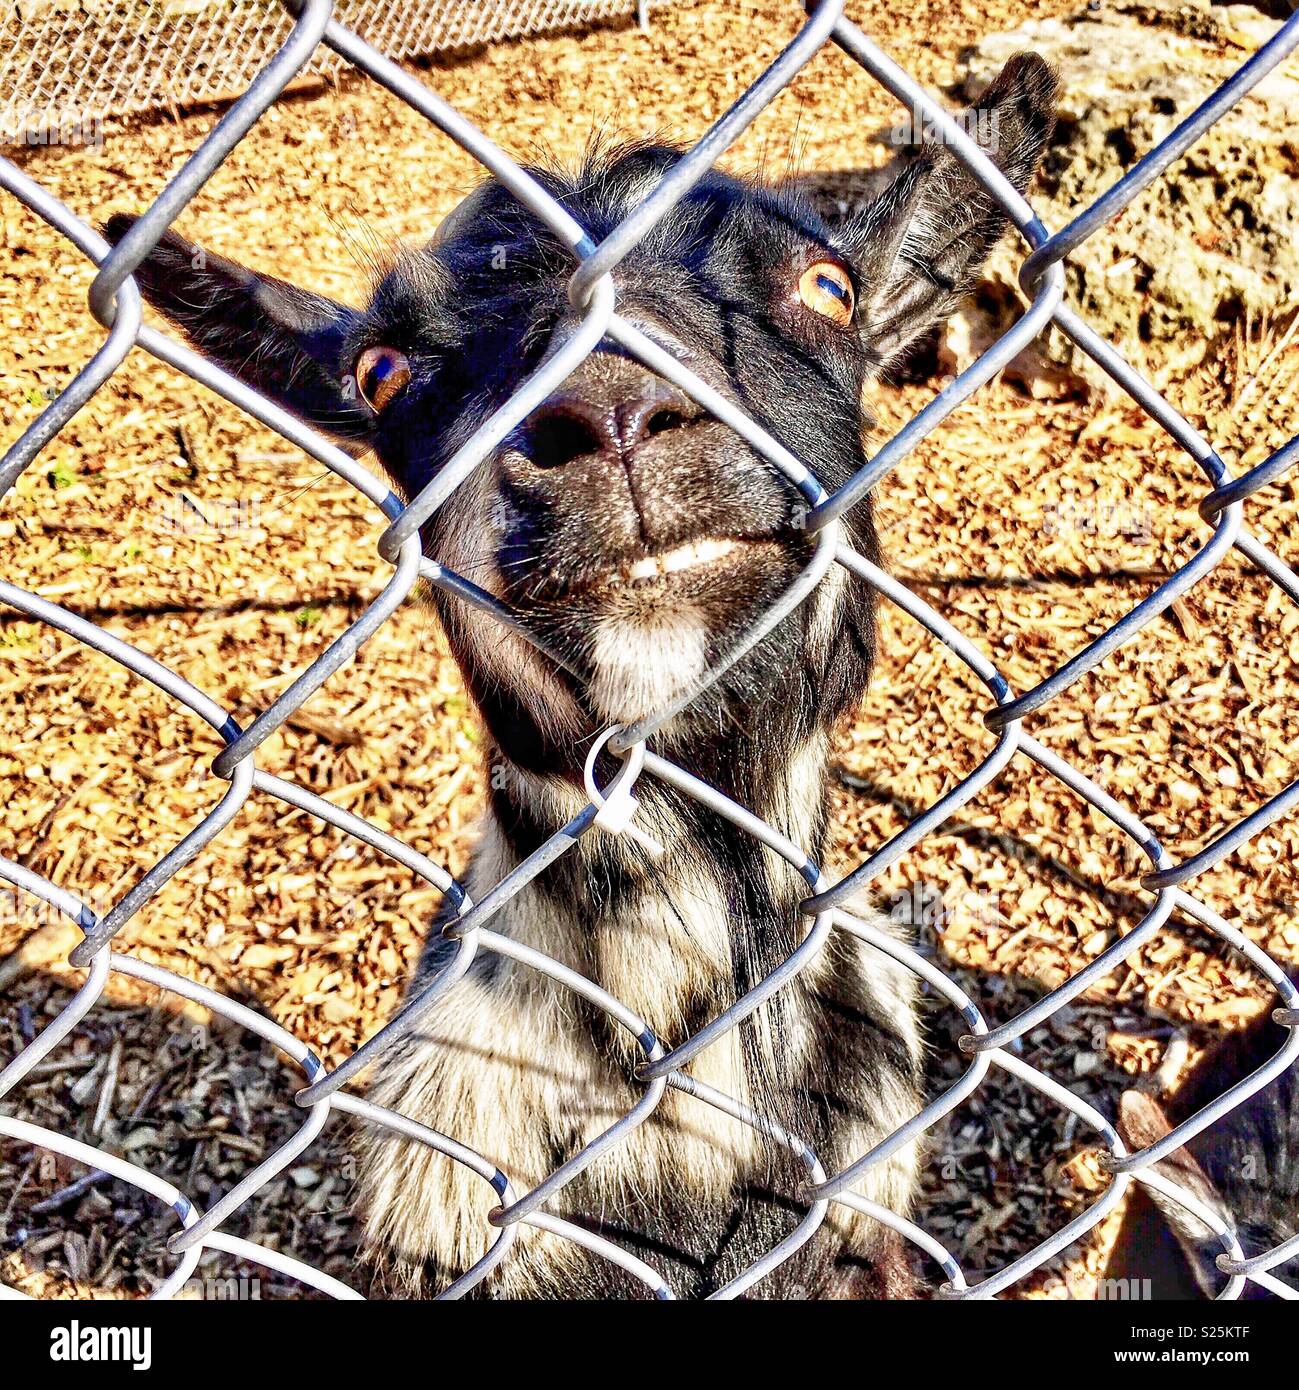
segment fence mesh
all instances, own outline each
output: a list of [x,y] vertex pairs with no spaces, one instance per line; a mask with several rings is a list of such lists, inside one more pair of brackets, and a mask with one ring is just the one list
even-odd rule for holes
[[[343,1299],[360,1295],[306,1262],[228,1233],[229,1218],[309,1148],[336,1111],[430,1147],[473,1173],[498,1194],[480,1259],[442,1293],[454,1298],[490,1277],[525,1223],[569,1239],[623,1267],[661,1299],[673,1292],[652,1266],[546,1208],[556,1193],[646,1118],[671,1086],[718,1107],[799,1155],[809,1173],[803,1220],[715,1297],[734,1297],[752,1287],[811,1237],[834,1202],[858,1209],[901,1234],[941,1268],[943,1296],[980,1299],[1008,1289],[1097,1225],[1136,1182],[1183,1204],[1216,1234],[1230,1298],[1251,1283],[1283,1298],[1299,1296],[1270,1271],[1299,1253],[1299,1236],[1269,1250],[1243,1250],[1234,1228],[1152,1166],[1251,1097],[1299,1057],[1299,995],[1280,965],[1186,886],[1299,801],[1298,781],[1185,858],[1163,845],[1139,815],[1027,732],[1023,724],[1150,623],[1235,550],[1299,604],[1299,577],[1245,527],[1246,505],[1299,459],[1298,438],[1240,477],[1232,477],[1211,443],[1062,301],[1064,257],[1114,216],[1299,43],[1299,15],[1070,224],[1052,235],[955,120],[842,13],[843,0],[816,4],[796,38],[619,227],[598,244],[487,136],[331,12],[330,0],[296,2],[285,41],[116,249],[14,164],[0,159],[0,184],[99,265],[88,305],[107,332],[102,346],[0,461],[0,489],[5,492],[138,345],[277,430],[352,485],[389,521],[378,550],[392,570],[380,597],[245,729],[210,697],[132,645],[55,603],[0,580],[0,601],[121,664],[212,726],[226,743],[212,770],[229,784],[217,805],[99,918],[73,891],[3,858],[0,877],[72,919],[84,935],[70,959],[87,974],[75,997],[0,1073],[0,1098],[20,1086],[98,1004],[114,971],[195,1002],[276,1046],[302,1070],[303,1088],[282,1098],[302,1114],[297,1131],[205,1209],[136,1162],[35,1123],[0,1113],[0,1134],[108,1173],[173,1209],[180,1227],[168,1242],[176,1266],[153,1294],[165,1298],[183,1288],[205,1250],[225,1251]],[[798,847],[647,747],[664,714],[598,740],[619,752],[624,770],[579,816],[475,906],[448,872],[385,831],[258,765],[257,750],[403,604],[420,578],[514,626],[509,609],[421,553],[420,528],[518,423],[607,338],[714,410],[803,495],[818,545],[807,570],[746,637],[745,646],[803,604],[834,564],[860,575],[958,657],[987,688],[997,745],[979,766],[839,882],[830,882]],[[179,870],[213,843],[253,792],[293,807],[392,857],[445,894],[456,911],[454,959],[424,988],[411,1015],[432,1004],[478,952],[521,951],[490,930],[493,911],[582,835],[629,832],[619,815],[640,777],[663,778],[732,820],[788,861],[809,882],[807,938],[781,968],[690,1038],[669,1049],[614,996],[544,955],[525,951],[527,965],[579,994],[639,1038],[642,1100],[530,1192],[516,1191],[509,1173],[456,1140],[370,1102],[346,1088],[413,1025],[401,1015],[330,1071],[303,1041],[247,1006],[115,948],[119,932]],[[583,321],[425,491],[405,505],[350,456],[169,336],[143,325],[133,270],[273,100],[321,54],[322,47],[414,107],[509,186],[573,251],[572,295]],[[1029,248],[1020,277],[1031,304],[1011,329],[881,448],[861,472],[833,494],[738,409],[724,409],[700,379],[618,315],[617,269],[621,261],[825,45],[833,44],[912,111],[918,111],[1004,207]],[[1126,615],[1034,688],[1016,694],[985,652],[914,593],[842,542],[838,519],[972,393],[1053,322],[1158,422],[1203,471],[1205,540],[1196,554]],[[1009,1021],[993,1027],[979,1005],[936,965],[857,917],[844,905],[990,783],[1014,759],[1030,760],[1118,828],[1147,863],[1145,916],[1088,965]],[[806,1143],[688,1076],[689,1061],[807,967],[834,932],[848,932],[901,961],[965,1021],[966,1071],[885,1141],[829,1174]],[[1277,994],[1274,1019],[1289,1031],[1274,1058],[1155,1144],[1131,1154],[1108,1117],[1017,1054],[1016,1042],[1115,969],[1158,932],[1191,922],[1239,953]],[[974,1281],[925,1229],[852,1191],[863,1172],[938,1123],[996,1071],[1007,1073],[1092,1132],[1114,1178],[1085,1210],[1007,1265]],[[520,12],[517,4],[482,7],[485,24],[493,14]],[[598,8],[539,5],[537,15]]]
[[[274,0],[139,0],[85,7],[79,0],[21,0],[0,17],[0,132],[8,138],[38,139],[74,120],[83,123],[159,108],[177,109],[195,103],[234,98],[247,88],[290,31],[292,17]],[[511,0],[426,0],[422,3],[396,5],[384,0],[338,0],[336,18],[388,56],[398,61],[637,13],[646,0]],[[298,79],[335,78],[347,66],[334,52],[322,48],[303,68]]]

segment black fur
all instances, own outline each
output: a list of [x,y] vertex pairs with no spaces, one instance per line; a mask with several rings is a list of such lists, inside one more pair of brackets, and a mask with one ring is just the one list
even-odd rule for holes
[[[1264,1253],[1299,1234],[1299,1068],[1293,1066],[1156,1166],[1232,1223],[1247,1257]],[[1160,1301],[1215,1296],[1228,1280],[1214,1265],[1222,1245],[1197,1223],[1189,1232],[1173,1207],[1165,1215],[1143,1189],[1131,1197],[1105,1277],[1142,1289],[1149,1280],[1149,1296]],[[1272,1022],[1269,1011],[1247,1028],[1228,1035],[1205,1055],[1171,1096],[1158,1103],[1146,1098],[1135,1110],[1147,1120],[1140,1133],[1128,1133],[1122,1112],[1119,1120],[1130,1143],[1143,1146],[1193,1116],[1273,1058],[1285,1044],[1288,1031]],[[1271,1270],[1276,1277],[1299,1289],[1298,1257]],[[1271,1299],[1274,1294],[1249,1280],[1240,1294],[1243,1299]]]

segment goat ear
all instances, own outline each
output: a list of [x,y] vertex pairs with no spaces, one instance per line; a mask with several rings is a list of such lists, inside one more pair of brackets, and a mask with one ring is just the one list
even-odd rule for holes
[[[201,353],[308,422],[342,440],[364,440],[370,433],[372,416],[356,397],[354,381],[344,373],[341,355],[346,334],[358,316],[355,311],[277,279],[257,273],[189,243],[170,230],[134,273],[144,299],[180,328]],[[105,238],[116,245],[137,219],[116,214],[104,225]]]
[[[1152,1188],[1146,1188],[1148,1195],[1161,1214],[1185,1255],[1197,1282],[1206,1297],[1216,1297],[1225,1277],[1216,1267],[1216,1258],[1222,1247],[1217,1236],[1184,1206]],[[1157,1102],[1145,1092],[1127,1091],[1121,1095],[1117,1127],[1132,1152],[1147,1147],[1171,1132],[1172,1125]],[[1230,1223],[1230,1217],[1214,1184],[1194,1157],[1184,1146],[1176,1149],[1153,1166],[1160,1175],[1176,1183],[1204,1205],[1219,1213]]]
[[[894,362],[925,332],[953,310],[1009,223],[1003,208],[942,143],[930,142],[898,159],[898,171],[882,194],[840,227],[838,238],[860,269],[866,300],[864,335],[883,368]],[[1057,81],[1054,71],[1038,54],[1024,53],[1010,59],[979,100],[961,118],[963,129],[975,138],[1021,193],[1027,188],[1053,131]]]

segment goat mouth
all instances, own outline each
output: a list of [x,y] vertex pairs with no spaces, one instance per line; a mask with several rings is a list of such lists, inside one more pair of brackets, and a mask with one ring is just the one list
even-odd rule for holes
[[753,536],[704,535],[661,550],[627,555],[591,556],[577,567],[551,570],[548,579],[533,587],[527,598],[544,607],[574,603],[630,611],[647,611],[664,603],[721,603],[730,598],[741,602],[749,591],[774,575],[785,575],[790,557],[790,546],[773,534]]
[[660,600],[720,598],[733,591],[735,585],[744,579],[746,589],[755,571],[778,568],[788,549],[773,537],[704,536],[696,538],[665,550],[594,566],[567,591],[572,595],[585,594],[597,599],[654,602]]
[[650,586],[685,572],[719,567],[744,544],[732,538],[701,538],[684,543],[669,550],[627,562],[599,577],[596,582],[597,587]]

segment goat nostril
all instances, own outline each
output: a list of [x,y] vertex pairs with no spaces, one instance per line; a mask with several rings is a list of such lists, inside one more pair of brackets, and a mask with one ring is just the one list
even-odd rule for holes
[[686,416],[678,411],[670,409],[663,409],[654,413],[647,422],[646,431],[648,435],[655,435],[684,427],[688,422]]
[[551,413],[536,419],[528,429],[530,460],[535,467],[545,469],[563,466],[582,456],[599,452],[602,446],[600,439],[592,427],[574,416],[561,413]]
[[524,427],[526,442],[522,447],[534,469],[547,470],[563,467],[587,457],[629,458],[639,444],[653,437],[691,425],[691,413],[678,402],[651,401],[640,395],[610,402],[611,391],[603,390],[589,397],[572,392],[554,397],[537,410]]

